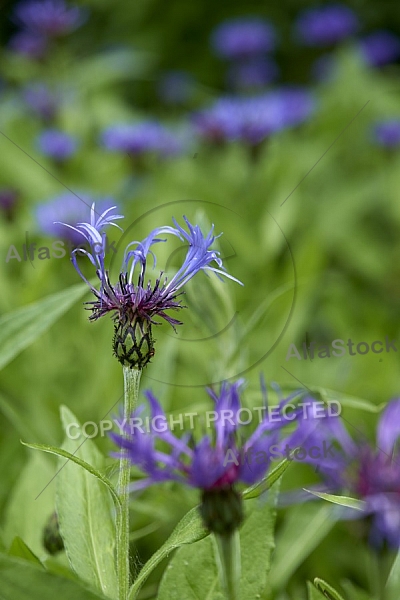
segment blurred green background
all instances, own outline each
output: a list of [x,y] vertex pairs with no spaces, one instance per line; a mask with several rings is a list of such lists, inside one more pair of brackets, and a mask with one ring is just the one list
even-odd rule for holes
[[[391,339],[400,341],[398,310],[400,287],[400,154],[396,147],[381,147],[371,133],[376,122],[400,118],[399,64],[395,60],[376,68],[361,59],[356,36],[325,49],[300,46],[292,34],[294,19],[311,3],[286,0],[273,7],[259,2],[188,3],[141,0],[136,3],[95,1],[78,3],[89,12],[84,25],[58,41],[47,56],[39,60],[12,50],[9,43],[18,28],[11,18],[15,3],[5,2],[2,7],[0,71],[0,188],[14,190],[18,198],[10,213],[0,209],[0,306],[1,316],[80,282],[68,258],[26,261],[5,260],[11,244],[21,253],[27,231],[37,246],[50,246],[54,239],[39,228],[34,208],[69,190],[113,198],[126,218],[120,223],[125,231],[110,270],[115,281],[127,241],[143,239],[151,229],[186,217],[223,234],[217,242],[228,271],[244,283],[243,287],[200,274],[187,286],[182,326],[176,335],[166,323],[156,328],[156,356],[143,375],[142,386],[154,390],[168,413],[211,409],[203,386],[241,375],[247,379],[244,403],[260,406],[259,376],[262,371],[268,383],[277,382],[285,390],[308,385],[337,391],[350,432],[353,424],[374,440],[375,408],[399,394],[399,352],[300,360],[286,357],[291,343],[299,347],[307,340],[323,344],[339,338],[356,342]],[[54,472],[55,462],[32,456],[19,440],[60,445],[62,436],[58,407],[65,403],[83,423],[115,415],[122,390],[121,368],[111,352],[112,322],[107,318],[91,324],[81,302],[92,300],[88,292],[40,336],[2,369],[0,388],[1,435],[0,448],[0,500],[4,545],[17,533],[43,554],[39,532],[53,509],[53,483],[35,502],[34,498]],[[251,14],[271,20],[280,38],[275,55],[281,75],[267,90],[288,82],[307,86],[315,96],[316,110],[305,123],[273,134],[259,146],[257,156],[241,141],[212,145],[191,130],[191,114],[209,105],[220,96],[232,92],[226,84],[226,63],[213,54],[209,41],[212,30],[224,20]],[[332,530],[322,516],[308,551],[284,567],[284,552],[316,518],[317,505],[289,508],[278,515],[276,598],[305,598],[305,580],[319,576],[364,587],[363,554],[356,532],[343,523]],[[133,528],[137,531],[137,553],[142,564],[159,546],[185,511],[196,503],[196,495],[170,484],[146,491],[132,507]],[[139,164],[125,154],[108,152],[98,141],[104,128],[118,122],[156,118],[185,134],[184,151],[165,158],[145,155]],[[24,101],[25,86],[40,82],[59,93],[60,101],[50,124],[80,139],[76,153],[61,164],[38,151],[35,139],[48,124]],[[347,3],[360,17],[360,37],[381,28],[400,35],[400,9],[395,2],[353,2]],[[166,73],[181,69],[191,78],[190,90],[180,102],[168,103],[160,96],[159,82]],[[175,244],[157,246],[158,267],[172,274],[184,256]],[[285,476],[284,488],[293,488],[317,477],[305,468],[292,466]],[[316,59],[328,52],[335,64],[333,76],[316,79],[311,68]],[[152,598],[162,569],[156,570],[142,596]],[[106,455],[112,448],[107,438],[95,438]],[[332,546],[340,544],[340,556],[332,562]],[[289,536],[286,523],[297,523]],[[109,234],[118,243],[118,231]]]

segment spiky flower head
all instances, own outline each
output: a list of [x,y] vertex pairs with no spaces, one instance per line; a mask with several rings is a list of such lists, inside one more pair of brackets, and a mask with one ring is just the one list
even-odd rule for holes
[[[375,448],[366,440],[356,441],[352,439],[338,416],[314,419],[311,409],[305,420],[299,422],[299,427],[295,435],[307,433],[306,440],[301,443],[306,449],[320,444],[322,440],[335,443],[336,447],[334,456],[304,459],[318,467],[318,472],[323,477],[324,487],[319,486],[317,490],[325,492],[353,497],[362,501],[363,511],[350,508],[342,509],[342,517],[346,519],[369,518],[368,525],[366,524],[370,545],[380,549],[385,542],[392,547],[400,548],[400,455],[398,442],[400,437],[400,397],[388,403],[378,423]],[[297,440],[293,439],[295,445]]]
[[[109,273],[105,266],[106,252],[106,235],[103,230],[109,225],[120,228],[114,221],[124,217],[120,215],[112,215],[113,207],[108,209],[97,217],[94,203],[91,209],[90,223],[78,223],[76,227],[62,223],[67,227],[81,234],[89,244],[90,251],[77,249],[72,252],[71,259],[75,268],[97,298],[88,304],[92,313],[89,319],[93,321],[109,313],[113,314],[115,322],[115,333],[113,345],[115,355],[122,365],[141,369],[149,362],[154,353],[154,341],[152,335],[152,325],[161,324],[155,320],[158,316],[166,321],[174,328],[182,323],[165,312],[171,309],[176,310],[183,308],[178,296],[180,296],[186,283],[200,271],[214,272],[221,281],[223,276],[243,284],[226,272],[218,251],[210,249],[216,238],[213,234],[213,226],[205,237],[198,224],[194,226],[184,217],[188,232],[173,219],[174,227],[164,226],[156,228],[143,241],[132,241],[126,247],[118,281],[114,284],[110,283]],[[153,244],[167,241],[162,236],[171,234],[189,246],[183,264],[169,281],[161,272],[154,283],[145,280],[149,254],[153,260],[153,269],[156,265],[156,259],[152,249]],[[95,288],[82,273],[77,260],[78,253],[85,254],[96,269],[96,273],[100,281],[100,289]]]
[[[145,408],[144,404],[137,408],[129,420],[116,421],[123,434],[109,433],[110,437],[122,450],[114,456],[128,458],[131,464],[137,466],[147,477],[131,483],[131,491],[137,491],[158,483],[169,481],[182,483],[197,489],[202,493],[200,510],[204,524],[210,530],[220,534],[230,533],[239,526],[243,518],[241,485],[251,485],[260,481],[265,475],[271,463],[271,448],[278,443],[282,426],[286,423],[283,408],[297,393],[281,401],[272,422],[266,415],[246,441],[242,428],[240,392],[245,380],[241,379],[233,383],[222,382],[219,394],[210,389],[206,389],[215,404],[212,413],[212,431],[195,443],[187,433],[181,438],[176,437],[169,427],[166,415],[152,392],[146,390],[145,395],[150,406],[151,418],[147,429],[140,426],[139,416]],[[159,441],[170,447],[171,453],[160,451],[157,447]],[[263,460],[253,459],[262,453]]]

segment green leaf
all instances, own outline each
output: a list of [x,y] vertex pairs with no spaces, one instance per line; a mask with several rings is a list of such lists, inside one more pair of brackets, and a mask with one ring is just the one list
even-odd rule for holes
[[53,600],[56,598],[58,600],[105,600],[104,596],[98,594],[91,590],[83,584],[73,580],[61,578],[43,570],[37,566],[20,559],[0,554],[0,575],[1,587],[0,594],[1,600]]
[[[267,590],[268,578],[271,555],[274,547],[273,538],[276,511],[275,506],[278,490],[278,485],[271,489],[267,502],[260,503],[257,499],[246,503],[246,518],[240,532],[242,565],[239,596],[240,600],[248,600],[252,598],[260,598]],[[197,600],[201,599],[214,600],[221,600],[225,598],[221,591],[214,554],[214,549],[211,536],[187,547],[179,549],[166,569],[159,589],[158,600]]]
[[0,369],[7,365],[10,361],[31,344],[71,307],[88,289],[85,284],[78,284],[49,296],[40,301],[18,309],[0,318]]
[[22,444],[32,449],[38,450],[65,458],[75,463],[87,471],[106,485],[110,492],[114,501],[116,508],[121,507],[121,501],[111,481],[99,471],[77,456],[61,448],[39,444],[26,443],[21,441]]
[[323,538],[327,535],[334,525],[336,519],[333,506],[326,504],[310,503],[296,506],[288,510],[284,527],[276,540],[276,549],[273,556],[271,575],[271,584],[274,590],[282,587],[297,568],[316,547]]
[[335,504],[354,509],[361,511],[365,511],[366,502],[364,501],[353,498],[352,497],[340,496],[319,492],[313,491],[303,488],[306,491],[320,498]]
[[245,505],[249,506],[250,512],[245,521],[240,533],[242,552],[242,573],[240,585],[240,600],[246,600],[263,596],[270,593],[269,576],[272,553],[275,547],[274,538],[274,533],[276,514],[276,504],[279,488],[279,482],[271,488],[266,501],[253,500]]
[[[353,583],[349,581],[343,581],[341,584],[347,596],[348,600],[373,600],[369,594],[364,590],[360,588]],[[391,597],[386,595],[386,600],[398,600],[398,592],[399,588],[397,586],[397,591],[396,596]]]
[[202,599],[213,600],[225,600],[225,596],[221,591],[214,552],[214,546],[210,536],[186,548],[181,548],[175,555],[166,569],[159,588],[157,600],[198,600]]
[[392,566],[387,580],[385,589],[387,600],[397,600],[399,595],[400,585],[400,552],[398,552]]
[[19,557],[43,567],[42,563],[39,559],[30,549],[20,537],[16,536],[13,541],[9,550],[9,555],[12,556]]
[[258,497],[262,493],[270,488],[283,474],[290,465],[292,461],[288,459],[285,459],[279,463],[273,470],[269,472],[267,476],[260,481],[244,491],[243,495],[244,499],[250,499]]
[[[109,486],[105,487],[104,482],[81,465],[70,460],[61,464],[56,477],[56,505],[59,521],[60,531],[71,567],[79,577],[111,598],[116,598],[117,584],[114,562],[115,524],[112,514],[112,506]],[[97,472],[104,467],[104,460],[94,443],[80,432],[78,439],[72,440],[66,436],[63,446],[68,451],[92,466]],[[73,423],[80,427],[76,417],[65,407],[61,407],[61,416],[64,428]]]
[[315,578],[314,580],[314,584],[316,588],[322,592],[329,600],[344,600],[342,596],[329,584],[323,580],[319,578]]
[[137,595],[141,587],[154,568],[165,558],[169,555],[171,551],[183,545],[192,544],[200,540],[209,535],[208,531],[203,527],[198,507],[193,507],[182,519],[178,524],[168,539],[163,545],[148,561],[143,567],[140,572],[137,579],[132,586],[129,595],[128,600],[133,600]]
[[54,512],[55,504],[54,488],[48,487],[38,499],[38,496],[54,475],[54,467],[45,455],[36,453],[30,456],[19,477],[13,489],[6,507],[4,523],[4,542],[8,547],[17,535],[22,538],[29,547],[39,558],[43,558],[47,553],[43,545],[43,532],[49,517]]
[[320,591],[310,582],[307,582],[308,598],[308,600],[326,600],[327,597]]

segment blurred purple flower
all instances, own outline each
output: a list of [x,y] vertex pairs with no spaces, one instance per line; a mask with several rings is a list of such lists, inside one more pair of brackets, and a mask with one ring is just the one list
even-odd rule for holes
[[102,144],[109,150],[123,152],[130,154],[137,155],[145,153],[157,153],[163,156],[179,154],[182,150],[182,142],[177,138],[179,137],[157,122],[153,121],[148,121],[135,124],[118,124],[108,127],[103,133],[101,137]]
[[59,100],[55,94],[43,83],[36,83],[34,84],[27,85],[23,91],[23,97],[27,105],[38,115],[46,120],[49,120],[53,118],[59,105]]
[[372,131],[375,142],[379,145],[383,147],[390,148],[397,148],[400,144],[400,118],[393,118],[375,124]]
[[36,59],[42,59],[46,54],[48,47],[47,39],[44,37],[28,31],[20,31],[12,36],[9,41],[8,45],[10,49],[18,54],[21,54]]
[[299,422],[299,427],[291,440],[291,445],[296,444],[296,435],[302,434],[302,447],[307,448],[320,444],[322,440],[334,442],[340,447],[335,449],[334,455],[327,458],[304,459],[316,465],[325,482],[325,487],[322,491],[335,494],[340,493],[362,500],[364,504],[364,511],[341,507],[341,518],[351,519],[363,517],[371,517],[370,544],[379,548],[385,540],[393,547],[400,547],[400,454],[397,442],[400,436],[400,398],[389,402],[378,423],[376,449],[372,448],[366,441],[356,445],[343,426],[340,417],[327,417],[323,419],[313,419],[310,411],[306,420]]
[[62,36],[70,33],[80,27],[87,17],[86,12],[76,6],[69,6],[62,0],[25,0],[17,5],[14,11],[14,19],[18,24],[39,35],[54,37]]
[[238,140],[254,145],[259,143],[270,135],[281,130],[300,124],[309,118],[315,110],[315,100],[311,93],[303,88],[291,87],[286,87],[258,96],[250,98],[224,98],[219,100],[210,108],[194,115],[193,120],[200,135],[209,140],[215,142]]
[[382,30],[373,32],[360,40],[360,47],[363,58],[369,65],[378,67],[396,61],[400,56],[400,37],[389,31]]
[[4,213],[7,219],[8,220],[12,220],[14,212],[19,195],[19,194],[15,189],[11,188],[0,188],[0,211]]
[[[76,196],[68,191],[48,201],[37,205],[35,209],[35,217],[39,228],[44,234],[62,239],[66,239],[76,246],[82,246],[83,238],[81,234],[73,229],[54,222],[61,221],[70,225],[75,226],[86,219],[88,212],[94,199],[86,193],[78,193]],[[97,200],[98,211],[102,212],[108,208],[115,205],[115,201],[111,198],[106,197]]]
[[76,138],[60,130],[54,129],[47,129],[40,134],[36,139],[36,143],[40,151],[45,155],[59,162],[61,162],[69,158],[75,153],[78,146],[78,142]]
[[222,58],[231,59],[240,59],[246,57],[259,55],[274,50],[276,43],[276,37],[275,30],[272,24],[265,20],[255,17],[243,17],[225,21],[214,30],[211,36],[211,44],[216,54]]
[[356,14],[348,7],[341,4],[328,4],[317,8],[307,9],[301,12],[298,17],[295,24],[295,31],[298,38],[304,45],[321,47],[333,45],[350,36],[357,31],[359,24]]
[[279,74],[279,68],[275,60],[269,57],[257,57],[246,61],[242,61],[232,64],[228,71],[228,82],[233,88],[243,90],[261,88],[276,80]]
[[[198,443],[188,444],[188,437],[178,438],[171,432],[164,412],[154,395],[149,391],[145,392],[151,410],[150,431],[136,427],[131,427],[130,423],[136,423],[129,420],[121,428],[125,435],[109,434],[112,439],[126,454],[131,463],[143,471],[146,477],[131,484],[131,490],[137,490],[165,481],[176,481],[204,491],[216,491],[242,484],[249,485],[255,484],[263,478],[271,463],[271,447],[277,444],[280,437],[280,430],[286,422],[283,413],[284,406],[295,396],[282,400],[276,410],[274,422],[264,418],[246,442],[238,419],[241,410],[240,391],[245,381],[241,379],[232,384],[222,383],[219,394],[210,389],[206,389],[214,404],[215,419],[212,433],[203,437]],[[169,445],[170,453],[162,452],[155,447],[158,440]],[[141,406],[132,415],[133,420],[142,413],[145,407]],[[263,453],[265,460],[253,460],[256,453]],[[225,419],[228,413],[231,420]]]
[[193,77],[189,74],[183,71],[170,71],[165,73],[160,77],[157,88],[159,98],[166,104],[175,105],[180,105],[188,101],[193,93],[194,85]]

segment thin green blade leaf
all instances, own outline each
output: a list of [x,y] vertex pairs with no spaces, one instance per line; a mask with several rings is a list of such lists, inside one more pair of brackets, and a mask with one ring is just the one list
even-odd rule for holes
[[349,508],[361,511],[365,511],[366,503],[365,501],[359,500],[351,497],[341,496],[334,495],[320,492],[313,491],[303,488],[306,491],[313,495],[330,502],[336,504]]
[[28,443],[21,441],[21,443],[29,448],[38,450],[58,456],[70,460],[83,468],[106,485],[110,492],[117,508],[122,505],[120,499],[111,481],[96,469],[76,455],[72,454],[61,448],[39,444]]
[[292,461],[288,459],[284,459],[272,470],[268,474],[268,475],[259,482],[248,488],[243,492],[244,499],[250,499],[258,497],[262,493],[271,488],[274,483],[279,479],[290,465]]

